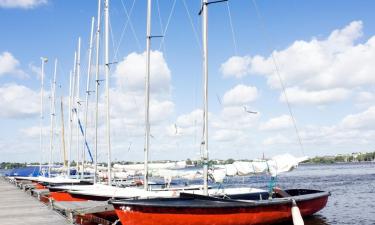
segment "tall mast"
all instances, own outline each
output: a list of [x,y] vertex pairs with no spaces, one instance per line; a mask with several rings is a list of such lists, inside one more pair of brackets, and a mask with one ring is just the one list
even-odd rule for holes
[[63,154],[63,165],[65,169],[67,166],[66,148],[65,141],[65,126],[64,121],[63,100],[63,96],[60,97],[60,102],[61,118],[61,138]]
[[[69,92],[69,96],[68,111],[69,133],[69,144],[68,149],[69,147],[68,156],[67,176],[69,177],[70,175],[70,168],[72,148],[72,143],[73,125],[73,116],[72,111],[73,105],[72,107],[73,101],[72,102],[73,95],[74,83],[73,78],[74,80],[72,71],[70,71],[70,75]],[[74,67],[75,67],[76,56],[76,52],[75,54]]]
[[207,48],[208,34],[207,30],[208,22],[208,0],[203,0],[202,11],[202,31],[203,51],[203,55],[204,87],[204,129],[203,138],[204,140],[203,163],[204,189],[204,195],[208,195],[208,46]]
[[149,151],[150,141],[150,131],[149,114],[149,110],[150,88],[150,55],[151,33],[151,0],[148,0],[147,5],[147,21],[146,42],[146,69],[145,90],[145,139],[144,158],[145,156],[144,163],[144,189],[148,191],[148,175],[149,177],[148,170]]
[[106,93],[106,97],[107,123],[106,122],[107,128],[107,136],[108,156],[108,185],[110,186],[112,185],[111,174],[111,152],[110,131],[110,112],[109,103],[110,105],[109,98],[109,81],[110,83],[109,76],[110,69],[109,66],[109,0],[104,1],[105,5],[104,9],[105,29],[105,34],[104,38],[105,44],[104,48],[105,50],[105,65]]
[[95,92],[96,96],[95,117],[95,153],[94,158],[95,162],[94,169],[94,184],[97,183],[97,165],[98,145],[98,111],[99,91],[99,63],[100,36],[101,16],[101,0],[98,0],[98,10],[97,21],[96,42],[96,79]]
[[54,70],[53,81],[51,87],[51,98],[50,117],[50,122],[51,126],[50,131],[50,151],[49,162],[48,173],[48,177],[51,177],[52,158],[53,153],[54,141],[54,129],[55,105],[55,95],[56,83],[57,65],[57,59],[55,59]]
[[87,128],[88,120],[87,122],[89,103],[90,88],[91,74],[91,68],[92,54],[93,36],[94,30],[94,26],[95,18],[93,17],[92,16],[91,25],[90,41],[89,48],[88,66],[87,75],[86,95],[85,102],[85,116],[84,135],[84,142],[82,156],[82,171],[84,172],[85,152],[86,145],[87,141]]
[[[76,111],[76,123],[77,121],[76,128],[77,148],[77,172],[79,171],[79,167],[80,149],[80,137],[79,133],[80,127],[79,128],[80,102],[80,65],[81,45],[81,37],[79,37],[78,40],[78,45],[76,67]],[[81,177],[83,180],[83,172],[82,170]]]
[[40,100],[41,104],[40,107],[40,143],[41,159],[39,169],[39,173],[43,172],[42,171],[43,155],[43,122],[44,116],[43,111],[44,85],[44,66],[48,61],[48,59],[44,57],[41,57],[41,83]]
[[69,152],[68,158],[68,162],[67,175],[69,178],[70,174],[70,163],[72,159],[72,143],[73,129],[72,122],[73,124],[72,111],[72,104],[73,86],[73,74],[71,70],[69,73],[69,100],[68,113],[69,131],[69,145],[68,147],[69,149],[68,154]]

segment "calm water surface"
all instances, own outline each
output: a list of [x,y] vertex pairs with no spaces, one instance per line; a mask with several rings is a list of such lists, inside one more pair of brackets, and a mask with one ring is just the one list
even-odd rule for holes
[[[324,209],[313,216],[304,220],[306,225],[331,225],[335,224],[342,225],[375,225],[375,163],[351,163],[349,164],[310,165],[302,165],[297,169],[291,172],[279,176],[277,182],[279,186],[285,189],[292,188],[304,188],[325,190],[331,192],[327,205]],[[248,177],[240,179],[236,178],[232,178],[227,181],[226,186],[233,186],[250,183],[254,187],[264,188],[268,187],[269,178],[262,176]]]

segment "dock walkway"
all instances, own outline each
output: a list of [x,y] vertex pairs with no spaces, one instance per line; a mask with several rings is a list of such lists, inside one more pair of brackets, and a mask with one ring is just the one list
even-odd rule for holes
[[35,198],[32,197],[25,192],[4,180],[0,176],[0,224],[4,225],[66,225],[70,224],[65,218],[53,210],[49,210],[47,206],[40,202]]

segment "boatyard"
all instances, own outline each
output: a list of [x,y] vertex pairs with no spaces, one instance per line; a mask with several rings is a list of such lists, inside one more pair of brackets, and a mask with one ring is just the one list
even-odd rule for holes
[[350,1],[196,0],[104,0],[80,1],[36,0],[0,0],[0,164],[0,225],[250,225],[319,225],[348,224],[373,225],[375,158],[375,105],[374,80],[375,36],[374,1]]

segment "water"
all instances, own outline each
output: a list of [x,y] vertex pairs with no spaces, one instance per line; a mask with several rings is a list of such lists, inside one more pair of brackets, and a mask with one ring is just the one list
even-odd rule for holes
[[[323,210],[310,217],[305,219],[305,224],[308,225],[375,225],[375,163],[350,163],[346,164],[312,165],[302,165],[297,169],[291,172],[278,176],[277,185],[285,189],[292,188],[304,188],[324,190],[331,192],[327,205]],[[235,186],[249,183],[255,187],[268,189],[269,178],[262,176],[254,176],[256,177],[232,178],[227,181],[226,186]]]

